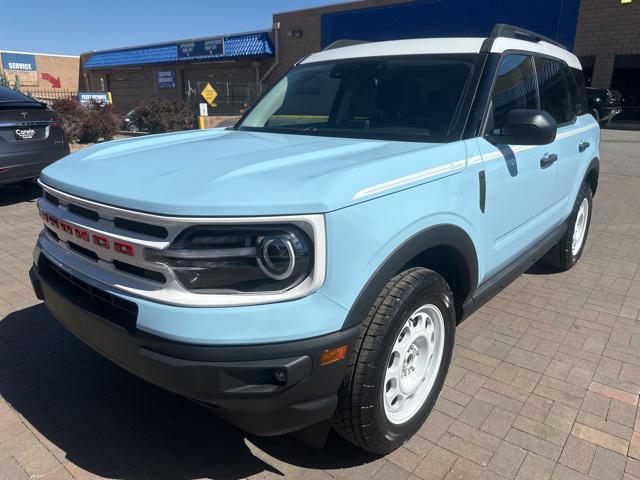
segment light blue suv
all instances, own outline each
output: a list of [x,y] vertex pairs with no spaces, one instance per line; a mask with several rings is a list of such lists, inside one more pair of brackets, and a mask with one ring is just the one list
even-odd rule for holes
[[35,250],[31,277],[37,295],[67,328],[96,350],[134,374],[209,407],[239,427],[259,435],[295,434],[320,446],[330,428],[364,449],[381,454],[399,447],[423,424],[440,392],[451,359],[456,325],[539,259],[558,269],[570,269],[580,258],[586,241],[599,167],[599,127],[588,111],[580,64],[575,56],[553,41],[516,27],[497,25],[489,38],[417,39],[364,44],[342,42],[302,60],[265,94],[233,128],[166,134],[100,144],[64,158],[42,172],[43,197],[37,202],[44,225]]

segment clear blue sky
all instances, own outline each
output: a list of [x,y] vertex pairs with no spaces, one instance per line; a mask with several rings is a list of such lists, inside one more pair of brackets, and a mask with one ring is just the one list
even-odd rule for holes
[[5,0],[0,8],[0,50],[8,50],[79,55],[83,51],[97,50],[149,43],[270,28],[272,23],[272,13],[345,2],[345,0],[129,0],[105,0],[101,2],[85,2],[78,0],[25,0],[13,1]]

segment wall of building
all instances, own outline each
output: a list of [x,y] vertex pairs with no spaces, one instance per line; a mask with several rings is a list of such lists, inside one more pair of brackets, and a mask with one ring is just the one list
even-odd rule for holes
[[520,26],[554,38],[571,47],[574,39],[580,0],[540,0],[529,2],[524,9],[521,3],[510,0],[494,0],[490,2],[478,2],[467,0],[446,0],[442,1],[424,0],[361,0],[361,1],[297,11],[273,14],[274,23],[280,23],[280,62],[268,82],[272,83],[302,57],[319,50],[336,40],[347,39],[374,41],[420,37],[487,36],[495,23],[508,23]]
[[[22,82],[22,89],[27,92],[49,90],[67,90],[78,91],[79,65],[79,57],[75,56],[68,56],[24,53],[35,58],[36,66],[36,74],[33,76],[34,82]],[[55,81],[59,80],[60,86],[44,78],[42,74],[49,74]],[[12,84],[14,76],[11,72],[7,72]],[[0,50],[0,56],[4,53]],[[3,66],[0,62],[0,70]],[[23,54],[22,52],[10,52],[17,53]]]
[[[272,84],[299,60],[309,54],[321,50],[321,18],[323,14],[339,12],[349,10],[395,4],[406,3],[407,0],[360,0],[360,1],[296,11],[277,13],[273,15],[274,24],[280,23],[279,40],[280,56],[278,65],[266,81],[267,83]],[[302,36],[297,36],[299,31]]]
[[[142,66],[87,70],[81,80],[82,90],[89,91],[111,91],[114,105],[120,112],[125,113],[132,109],[143,99],[149,97],[182,98],[186,100],[190,99],[188,92],[190,86],[192,92],[198,92],[209,82],[219,93],[221,101],[217,108],[222,109],[228,106],[222,104],[226,101],[240,102],[248,84],[255,84],[257,77],[269,67],[274,60],[269,57],[258,58],[246,58],[233,60],[163,64],[155,64]],[[173,88],[161,88],[157,80],[159,71],[170,71],[175,71],[177,85]],[[203,101],[200,97],[191,95],[192,107],[196,108],[195,104]],[[254,100],[257,94],[254,88],[248,93],[250,102]],[[210,113],[215,113],[213,107]]]
[[621,4],[620,0],[581,0],[576,36],[574,46],[574,52],[579,56],[595,56],[595,61],[592,82],[592,86],[604,88],[610,87],[614,69],[616,55],[629,54],[640,54],[640,1],[637,0],[627,4]]

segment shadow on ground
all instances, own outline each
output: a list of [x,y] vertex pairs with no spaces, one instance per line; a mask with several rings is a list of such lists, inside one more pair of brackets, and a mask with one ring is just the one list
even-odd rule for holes
[[100,476],[125,479],[157,478],[188,479],[207,477],[218,479],[237,479],[268,471],[278,474],[284,473],[254,454],[245,440],[249,440],[261,450],[257,455],[275,457],[274,465],[285,463],[314,469],[337,469],[360,465],[376,460],[332,434],[324,450],[316,451],[290,438],[249,438],[244,433],[187,400],[159,389],[129,374],[92,351],[64,329],[49,313],[42,303],[10,314],[0,322],[0,395],[37,430],[42,442],[63,462],[67,460],[87,471]]
[[24,186],[14,185],[4,186],[6,185],[0,185],[0,207],[21,203],[21,202],[32,201],[38,198],[43,193],[37,184],[33,183],[34,184],[28,184]]

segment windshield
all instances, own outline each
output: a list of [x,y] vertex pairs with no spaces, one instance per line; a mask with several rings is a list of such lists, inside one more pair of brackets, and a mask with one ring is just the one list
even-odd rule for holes
[[305,64],[294,67],[260,100],[238,125],[238,129],[299,134],[444,142],[454,117],[455,112],[473,66],[475,55],[431,56],[355,59]]

